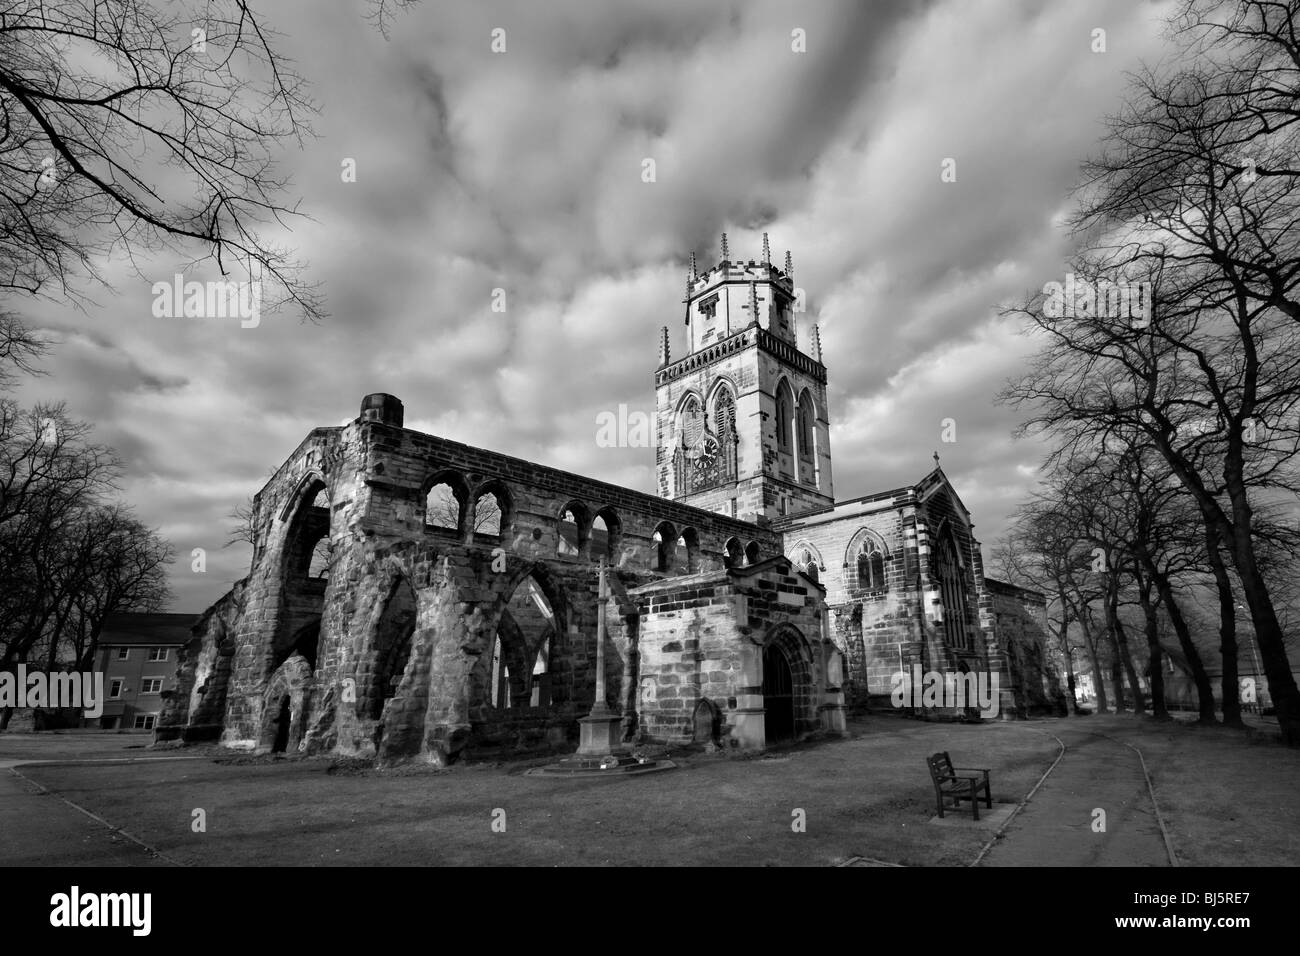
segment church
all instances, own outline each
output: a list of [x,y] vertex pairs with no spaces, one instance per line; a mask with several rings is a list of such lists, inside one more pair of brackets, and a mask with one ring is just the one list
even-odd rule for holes
[[[197,620],[157,729],[158,739],[217,740],[234,749],[368,755],[384,763],[418,758],[445,765],[461,755],[573,750],[582,718],[598,710],[623,748],[696,744],[712,749],[752,751],[821,734],[843,735],[852,712],[897,708],[897,675],[918,672],[991,676],[1000,718],[1062,712],[1064,697],[1046,638],[1043,596],[987,578],[970,514],[938,463],[910,485],[837,501],[834,493],[826,369],[817,325],[800,326],[802,303],[790,254],[776,267],[765,234],[759,259],[732,259],[724,235],[718,263],[701,272],[692,257],[683,300],[686,352],[674,358],[666,326],[661,332],[656,388],[656,494],[648,494],[405,428],[403,403],[391,394],[368,394],[353,422],[311,430],[254,498],[251,570]],[[961,708],[920,707],[909,697],[902,709],[913,716],[961,718]]]

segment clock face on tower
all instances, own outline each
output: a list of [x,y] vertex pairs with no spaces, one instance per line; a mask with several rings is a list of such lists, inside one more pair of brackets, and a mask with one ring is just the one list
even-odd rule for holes
[[705,436],[697,449],[697,454],[693,463],[696,485],[704,485],[716,478],[720,447],[715,439],[710,436]]

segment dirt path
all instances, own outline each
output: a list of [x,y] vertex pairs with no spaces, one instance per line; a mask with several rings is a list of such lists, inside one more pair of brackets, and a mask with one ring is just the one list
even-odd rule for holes
[[[981,862],[980,866],[1170,866],[1168,854],[1139,754],[1119,740],[1060,723],[1052,729],[1067,749],[1062,759]],[[1105,810],[1105,832],[1097,832],[1092,828],[1097,809]]]

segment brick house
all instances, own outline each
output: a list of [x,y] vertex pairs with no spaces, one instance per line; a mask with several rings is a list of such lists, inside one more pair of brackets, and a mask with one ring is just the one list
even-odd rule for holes
[[85,719],[84,727],[123,731],[153,732],[162,712],[166,694],[176,690],[178,651],[191,640],[190,627],[198,620],[195,614],[122,612],[108,615],[103,624],[96,652],[95,669],[104,674],[105,698],[102,715],[97,719]]

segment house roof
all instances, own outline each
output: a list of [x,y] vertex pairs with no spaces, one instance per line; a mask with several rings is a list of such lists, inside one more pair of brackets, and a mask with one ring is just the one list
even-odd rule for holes
[[119,612],[106,615],[99,638],[99,646],[175,646],[187,644],[191,639],[191,627],[199,620],[199,615],[191,613],[159,613]]

